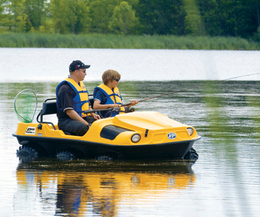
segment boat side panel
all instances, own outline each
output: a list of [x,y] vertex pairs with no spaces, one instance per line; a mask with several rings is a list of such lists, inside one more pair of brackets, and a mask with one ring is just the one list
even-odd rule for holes
[[107,155],[117,159],[182,159],[192,146],[195,140],[190,141],[170,143],[151,145],[124,146],[118,145],[112,145],[96,143],[78,140],[65,139],[53,138],[48,138],[25,136],[14,135],[18,140],[21,145],[26,145],[33,148],[37,150],[41,149],[45,150],[48,156],[55,156],[59,152],[65,150],[74,150],[81,153],[83,158],[96,158],[103,155]]

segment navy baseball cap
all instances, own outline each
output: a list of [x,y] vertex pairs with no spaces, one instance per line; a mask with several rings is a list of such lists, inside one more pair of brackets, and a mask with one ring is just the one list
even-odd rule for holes
[[82,62],[79,60],[74,60],[69,66],[69,70],[72,71],[74,71],[80,69],[86,69],[90,67],[90,65],[86,65]]

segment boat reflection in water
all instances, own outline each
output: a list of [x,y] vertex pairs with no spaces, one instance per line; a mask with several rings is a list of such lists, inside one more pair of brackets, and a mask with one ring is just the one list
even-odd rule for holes
[[194,185],[196,178],[191,168],[191,164],[180,162],[174,162],[168,161],[143,163],[145,162],[127,162],[91,161],[84,160],[80,161],[63,162],[51,161],[37,161],[18,165],[17,172],[18,193],[17,197],[23,198],[20,203],[30,204],[34,203],[26,200],[35,200],[35,193],[32,197],[32,192],[38,192],[36,201],[40,201],[41,209],[58,215],[83,216],[96,214],[99,216],[117,216],[119,211],[124,213],[124,207],[128,207],[134,204],[140,199],[144,204],[146,200],[150,202],[159,198],[163,198],[166,193],[176,192]]

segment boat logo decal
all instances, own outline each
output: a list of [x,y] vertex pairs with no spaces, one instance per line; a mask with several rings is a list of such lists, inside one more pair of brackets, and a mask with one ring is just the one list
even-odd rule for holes
[[169,133],[168,135],[168,139],[175,139],[176,138],[176,134],[174,133]]
[[25,134],[34,135],[35,135],[36,129],[35,127],[27,127]]

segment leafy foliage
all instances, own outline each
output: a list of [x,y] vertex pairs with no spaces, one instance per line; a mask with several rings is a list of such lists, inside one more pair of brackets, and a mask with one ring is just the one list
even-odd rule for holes
[[114,8],[114,10],[111,21],[109,23],[109,28],[114,32],[126,35],[126,34],[133,33],[134,33],[134,30],[138,23],[138,19],[136,18],[135,13],[132,9],[132,7],[125,1],[124,1]]
[[258,28],[260,27],[260,0],[152,0],[52,0],[0,0],[0,29],[3,33],[7,31],[20,32],[57,33],[68,34],[76,34],[97,33],[106,34],[113,33],[125,35],[175,35],[180,36],[184,35],[199,36],[227,36],[249,38],[260,41]]

